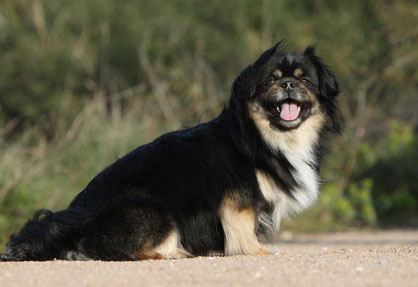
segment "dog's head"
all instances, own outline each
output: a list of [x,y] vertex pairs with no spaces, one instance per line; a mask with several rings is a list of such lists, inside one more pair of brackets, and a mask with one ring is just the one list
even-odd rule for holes
[[303,53],[285,52],[281,49],[280,42],[273,47],[263,53],[256,62],[245,69],[234,83],[232,100],[247,108],[252,118],[266,122],[271,129],[283,132],[295,130],[315,119],[316,124],[331,130],[338,130],[338,123],[335,116],[336,108],[335,98],[339,92],[339,88],[336,78],[330,70],[314,52],[314,47],[308,47]]

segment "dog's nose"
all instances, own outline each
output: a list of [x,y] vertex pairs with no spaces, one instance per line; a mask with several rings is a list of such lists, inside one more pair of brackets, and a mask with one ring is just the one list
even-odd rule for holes
[[282,88],[288,91],[293,90],[296,86],[295,82],[291,81],[292,80],[288,80],[284,82],[281,85]]

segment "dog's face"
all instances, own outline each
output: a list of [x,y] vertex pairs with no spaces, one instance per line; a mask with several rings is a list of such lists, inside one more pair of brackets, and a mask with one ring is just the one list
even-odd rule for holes
[[332,129],[337,127],[335,116],[335,98],[339,91],[337,82],[335,77],[329,69],[314,53],[314,49],[309,47],[302,53],[282,52],[280,43],[262,54],[258,60],[241,74],[242,79],[235,88],[241,89],[238,93],[242,94],[244,80],[248,83],[245,87],[249,92],[245,93],[250,112],[254,116],[268,121],[271,128],[281,131],[287,131],[297,129],[306,121],[314,117],[322,119],[323,123]]
[[293,53],[282,53],[273,58],[271,62],[266,66],[257,85],[254,101],[259,108],[258,112],[262,113],[270,120],[271,124],[280,129],[285,130],[298,128],[303,122],[311,116],[320,112],[319,94],[319,79],[315,67],[306,55]]

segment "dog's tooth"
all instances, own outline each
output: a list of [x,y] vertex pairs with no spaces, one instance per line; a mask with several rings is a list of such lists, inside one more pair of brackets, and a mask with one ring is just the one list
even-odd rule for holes
[[301,108],[302,107],[298,106],[297,107],[298,114],[300,112]]
[[281,112],[280,107],[281,106],[277,106],[276,108],[277,112],[281,113],[279,112]]

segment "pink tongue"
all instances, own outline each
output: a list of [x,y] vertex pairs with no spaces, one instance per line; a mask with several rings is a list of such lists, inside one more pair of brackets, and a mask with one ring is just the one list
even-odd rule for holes
[[299,112],[298,107],[296,104],[292,103],[283,103],[281,106],[280,117],[282,120],[291,121],[295,120],[299,116]]

